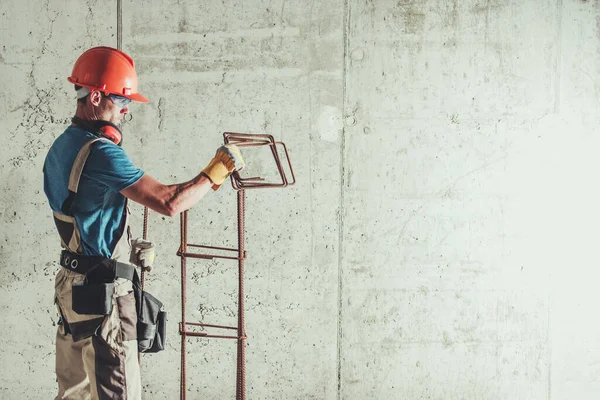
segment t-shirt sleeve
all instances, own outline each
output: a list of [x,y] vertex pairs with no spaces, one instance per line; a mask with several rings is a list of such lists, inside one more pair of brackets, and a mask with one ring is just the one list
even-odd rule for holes
[[89,179],[96,181],[108,187],[115,192],[119,192],[137,182],[143,176],[144,171],[135,166],[121,147],[104,141],[99,141],[93,145],[89,156],[85,166],[83,172]]

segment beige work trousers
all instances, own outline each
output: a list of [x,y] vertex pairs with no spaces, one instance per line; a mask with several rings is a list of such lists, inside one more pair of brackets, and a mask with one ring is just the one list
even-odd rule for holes
[[[115,282],[112,312],[103,318],[95,334],[89,337],[74,342],[71,333],[66,333],[64,325],[59,325],[56,340],[56,370],[59,392],[55,399],[74,400],[102,400],[109,399],[132,400],[141,400],[141,382],[136,335],[136,324],[137,320],[134,295],[132,288],[132,282],[119,277]],[[100,317],[76,314],[72,309],[71,295],[73,283],[83,280],[83,275],[61,268],[56,277],[55,285],[56,301],[60,312],[67,323],[76,323]]]

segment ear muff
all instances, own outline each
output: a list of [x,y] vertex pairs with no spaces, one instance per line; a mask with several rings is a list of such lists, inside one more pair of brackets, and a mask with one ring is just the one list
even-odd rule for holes
[[83,129],[88,131],[93,134],[100,137],[104,137],[110,140],[117,145],[122,145],[122,134],[118,127],[110,122],[106,121],[98,121],[84,120],[76,116],[72,118],[72,122]]
[[120,131],[118,128],[111,124],[112,125],[106,125],[99,128],[99,129],[103,134],[103,136],[107,138],[116,144],[119,145],[122,139],[122,136]]

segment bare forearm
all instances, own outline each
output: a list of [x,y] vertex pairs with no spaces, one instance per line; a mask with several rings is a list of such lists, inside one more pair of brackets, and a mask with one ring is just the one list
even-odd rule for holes
[[190,181],[183,183],[171,185],[167,185],[170,196],[165,203],[166,209],[170,216],[176,215],[192,207],[208,193],[212,185],[211,181],[205,176],[201,174]]
[[170,185],[164,185],[148,174],[144,174],[141,179],[129,187],[121,191],[124,196],[153,210],[164,215],[173,216],[192,207],[215,185],[221,185],[233,171],[241,170],[245,165],[244,161],[238,147],[232,144],[227,144],[218,149],[215,156],[201,174],[187,182]]
[[168,185],[163,185],[154,178],[146,174],[137,183],[122,191],[121,192],[124,196],[161,214],[169,216],[174,216],[192,207],[205,196],[212,186],[211,181],[205,176],[200,174],[193,179],[183,183]]

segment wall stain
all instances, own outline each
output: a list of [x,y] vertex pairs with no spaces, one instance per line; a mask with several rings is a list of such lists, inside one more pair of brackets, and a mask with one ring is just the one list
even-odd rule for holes
[[[411,34],[415,34],[423,31],[425,23],[425,14],[420,3],[410,1],[402,0],[397,3],[397,10],[403,18],[403,32]],[[396,10],[391,13],[395,14]],[[385,16],[383,20],[387,20]]]
[[159,119],[158,130],[161,132],[164,124],[164,111],[165,101],[164,97],[160,97],[159,99],[158,106],[157,104]]
[[54,110],[50,106],[55,95],[51,90],[37,89],[32,96],[27,99],[23,104],[12,109],[11,112],[22,110],[22,115],[21,122],[14,129],[9,132],[9,136],[11,140],[21,140],[25,137],[25,144],[22,146],[20,155],[10,158],[8,161],[13,168],[17,168],[35,159],[40,151],[47,151],[48,141],[46,134],[45,127],[49,124],[68,124],[69,118],[56,119]]

